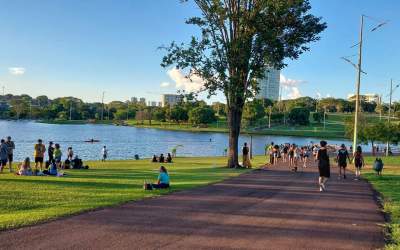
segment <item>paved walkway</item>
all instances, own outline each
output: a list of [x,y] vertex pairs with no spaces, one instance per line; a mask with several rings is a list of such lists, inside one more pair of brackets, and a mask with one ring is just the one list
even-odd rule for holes
[[119,207],[100,210],[35,226],[0,233],[0,248],[9,249],[209,249],[374,249],[384,247],[382,229],[383,217],[373,199],[372,191],[365,181],[354,181],[350,178],[339,182],[334,174],[327,186],[329,192],[319,193],[316,184],[317,173],[315,168],[307,168],[303,172],[295,173],[290,172],[287,167],[280,166],[264,170],[257,170],[217,184],[164,196],[130,203]]

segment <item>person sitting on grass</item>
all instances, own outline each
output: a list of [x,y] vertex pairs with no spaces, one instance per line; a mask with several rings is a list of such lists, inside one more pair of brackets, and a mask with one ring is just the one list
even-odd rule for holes
[[164,163],[165,162],[165,158],[163,154],[161,154],[159,158],[159,163]]
[[157,163],[158,161],[157,156],[155,155],[153,155],[151,162],[153,163]]
[[54,162],[50,164],[49,170],[45,170],[42,172],[46,175],[56,176],[58,175],[57,164]]
[[168,153],[166,160],[167,163],[172,163],[172,157],[170,153]]
[[165,189],[170,187],[170,180],[167,169],[163,166],[161,166],[159,170],[159,174],[158,176],[157,183],[155,184],[144,183],[145,187],[146,190],[159,189]]
[[27,157],[22,164],[19,165],[19,170],[17,174],[17,175],[24,176],[32,176],[33,174],[30,164],[30,159],[31,158]]

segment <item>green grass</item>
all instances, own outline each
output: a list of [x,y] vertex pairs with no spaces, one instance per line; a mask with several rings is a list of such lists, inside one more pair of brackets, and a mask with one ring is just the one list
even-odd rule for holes
[[367,167],[364,172],[363,175],[373,186],[382,196],[384,201],[384,211],[389,214],[391,219],[387,226],[389,230],[390,234],[391,242],[387,245],[387,249],[400,249],[400,157],[386,157],[382,158],[385,165],[382,176],[377,176],[371,168],[375,157],[366,157]]
[[[52,177],[48,176],[40,177],[23,177],[8,173],[0,174],[0,230],[14,228],[34,224],[63,216],[103,207],[116,205],[131,201],[159,195],[169,192],[187,189],[215,182],[238,175],[246,170],[225,168],[226,161],[224,157],[212,158],[177,158],[173,164],[165,164],[170,173],[172,188],[168,191],[146,191],[142,189],[144,180],[154,181],[158,173],[159,164],[149,163],[149,160],[129,161],[88,162],[90,170],[67,170],[67,177]],[[261,165],[265,158],[260,156],[255,158],[253,162],[255,166]]]

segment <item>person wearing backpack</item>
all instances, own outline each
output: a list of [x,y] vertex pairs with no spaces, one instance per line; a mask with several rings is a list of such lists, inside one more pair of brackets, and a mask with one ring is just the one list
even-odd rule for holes
[[[344,177],[342,178],[345,179],[346,179],[346,175],[347,159],[350,163],[351,161],[351,160],[348,152],[344,144],[342,144],[338,152],[337,157],[337,161],[339,169],[339,174],[338,179],[340,180],[342,176]],[[343,171],[343,175],[342,175],[342,169]]]
[[361,170],[362,168],[365,164],[362,152],[361,146],[358,146],[354,154],[354,163],[356,171],[355,170],[356,174],[355,180],[359,180],[359,179],[361,175]]

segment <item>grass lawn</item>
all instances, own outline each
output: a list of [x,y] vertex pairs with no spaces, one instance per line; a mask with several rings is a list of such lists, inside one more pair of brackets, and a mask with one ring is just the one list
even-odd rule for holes
[[[144,180],[154,181],[158,174],[159,164],[151,163],[147,160],[133,161],[86,162],[90,165],[90,170],[66,170],[68,176],[64,177],[23,177],[8,173],[6,169],[4,173],[0,174],[0,230],[8,229],[33,224],[62,216],[69,215],[97,208],[115,205],[148,197],[164,194],[170,191],[145,191],[142,189]],[[247,170],[230,169],[223,167],[226,163],[226,159],[222,156],[212,158],[177,158],[173,164],[165,164],[169,171],[171,177],[172,191],[182,190],[204,185],[239,175]],[[257,156],[253,161],[254,166],[258,166],[265,162],[265,157]]]
[[368,166],[366,170],[364,171],[363,176],[373,185],[375,189],[381,193],[384,199],[384,211],[389,214],[391,218],[391,222],[387,225],[391,233],[392,242],[387,245],[387,249],[400,249],[400,157],[383,158],[384,164],[385,164],[382,176],[376,176],[375,172],[369,167],[373,164],[374,158],[372,157],[366,157],[366,159]]

